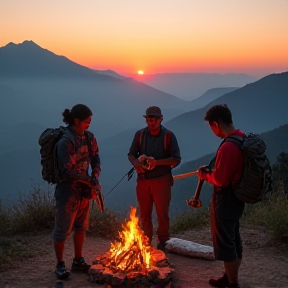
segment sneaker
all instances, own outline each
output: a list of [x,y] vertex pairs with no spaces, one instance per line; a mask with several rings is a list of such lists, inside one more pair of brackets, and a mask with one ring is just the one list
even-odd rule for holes
[[222,288],[229,287],[229,282],[227,274],[225,274],[227,273],[223,274],[223,276],[217,279],[210,278],[209,280],[209,284],[213,286],[214,287],[218,287]]
[[165,246],[166,246],[166,242],[159,242],[157,245],[157,249],[162,251],[165,252],[166,251]]
[[66,270],[65,263],[66,262],[59,262],[56,267],[55,269],[55,273],[58,279],[65,279],[69,277],[71,273],[70,272]]
[[71,269],[73,271],[77,271],[88,272],[89,268],[90,270],[91,265],[87,264],[84,257],[80,257],[82,258],[76,259],[74,257]]

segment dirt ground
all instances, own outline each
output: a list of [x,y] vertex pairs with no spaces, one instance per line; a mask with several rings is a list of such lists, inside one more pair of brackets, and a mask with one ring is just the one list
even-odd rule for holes
[[[241,233],[244,245],[244,252],[242,264],[240,271],[240,281],[241,288],[256,287],[254,288],[267,287],[288,288],[288,242],[284,245],[278,243],[267,233],[260,227],[249,226],[241,227]],[[0,273],[0,288],[5,287],[5,282],[8,282],[8,288],[55,288],[60,286],[54,274],[55,258],[52,242],[49,232],[35,237],[24,238],[23,241],[28,241],[34,248],[39,248],[39,254],[20,263],[12,270]],[[223,272],[223,266],[222,262],[196,259],[175,254],[167,253],[168,261],[175,270],[172,275],[173,279],[167,287],[174,288],[211,287],[208,283],[208,279],[213,276],[221,276]],[[84,256],[88,262],[92,262],[97,255],[107,252],[110,247],[110,241],[106,239],[92,237],[88,235],[86,239],[84,250]],[[73,273],[68,280],[63,281],[63,287],[68,288],[103,288],[108,286],[90,282],[88,275],[78,274]],[[200,231],[189,231],[175,237],[193,241],[205,245],[212,245],[209,227]],[[66,245],[66,266],[70,267],[73,256],[73,248],[72,237],[70,237]]]

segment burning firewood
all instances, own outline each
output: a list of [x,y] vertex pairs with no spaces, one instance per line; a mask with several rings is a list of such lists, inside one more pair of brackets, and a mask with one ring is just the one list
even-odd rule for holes
[[104,283],[104,282],[110,285],[120,285],[124,283],[134,284],[138,283],[149,286],[154,283],[168,284],[171,280],[171,274],[173,270],[169,266],[165,253],[152,247],[148,243],[148,239],[138,225],[138,219],[136,216],[136,208],[131,207],[130,218],[128,222],[123,227],[123,231],[119,232],[119,239],[121,240],[111,244],[110,251],[96,257],[89,271],[90,277],[90,281],[95,282]]

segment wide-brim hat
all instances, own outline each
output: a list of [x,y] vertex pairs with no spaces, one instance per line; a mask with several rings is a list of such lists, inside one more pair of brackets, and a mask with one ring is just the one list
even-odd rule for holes
[[162,118],[163,116],[160,108],[156,106],[152,106],[146,109],[146,114],[142,116],[146,117],[145,118],[150,116],[151,117]]

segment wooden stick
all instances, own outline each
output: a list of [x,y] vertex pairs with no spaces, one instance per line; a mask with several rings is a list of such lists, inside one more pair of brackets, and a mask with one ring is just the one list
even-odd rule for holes
[[184,174],[174,175],[173,178],[175,180],[186,178],[192,176],[198,175],[198,171],[192,171],[194,172],[189,172]]

